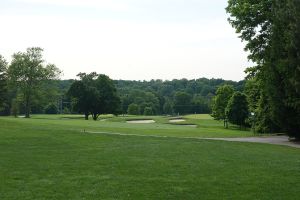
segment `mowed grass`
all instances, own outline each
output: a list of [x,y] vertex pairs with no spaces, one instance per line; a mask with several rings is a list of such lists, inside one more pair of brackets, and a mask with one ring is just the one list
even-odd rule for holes
[[[63,119],[59,116],[34,116],[33,119],[0,118],[0,199],[73,199],[198,199],[297,199],[300,189],[300,150],[295,148],[264,144],[242,143],[181,138],[182,135],[190,135],[202,137],[201,131],[207,129],[184,127],[167,124],[168,120],[157,117],[162,123],[144,125],[136,124],[126,124],[122,118],[112,119],[119,122],[103,121],[85,121],[77,116],[73,119]],[[86,133],[80,132],[82,128],[101,131],[106,131],[147,134],[163,134],[174,137],[164,138],[109,135]],[[251,133],[239,132],[233,134],[233,136]],[[220,126],[218,130],[224,130]],[[218,134],[212,131],[212,135]]]
[[[100,121],[95,121],[91,120],[87,121],[83,120],[83,116],[77,115],[33,115],[31,120],[22,118],[17,119],[10,117],[1,119],[7,122],[17,123],[21,123],[23,127],[31,127],[33,126],[39,129],[48,129],[50,126],[52,130],[56,129],[63,130],[71,130],[77,132],[85,131],[96,132],[121,133],[124,134],[153,135],[161,136],[184,137],[199,137],[203,138],[214,137],[244,137],[253,136],[253,132],[249,131],[240,130],[236,127],[232,125],[229,129],[225,129],[222,122],[213,120],[209,115],[194,115],[184,116],[185,122],[175,123],[170,123],[169,121],[170,117],[162,116],[124,116],[114,117],[110,115],[101,116]],[[136,119],[153,119],[157,123],[149,124],[129,124],[125,122],[128,120],[134,120]],[[196,127],[181,126],[186,124],[194,124],[198,126]],[[101,120],[105,119],[105,121]]]

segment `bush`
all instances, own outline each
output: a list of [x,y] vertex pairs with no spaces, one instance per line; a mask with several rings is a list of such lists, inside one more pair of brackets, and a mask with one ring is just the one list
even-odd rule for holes
[[240,92],[235,92],[230,99],[227,106],[226,111],[226,115],[230,123],[238,125],[242,128],[242,126],[246,126],[247,124],[246,119],[248,118],[249,114],[247,99],[246,95]]
[[147,116],[153,115],[153,111],[152,107],[145,107],[144,110],[144,115],[149,115]]
[[140,107],[136,104],[130,104],[128,107],[128,111],[127,109],[128,114],[133,115],[139,115],[140,113]]
[[50,104],[48,104],[45,109],[45,113],[48,114],[57,114],[58,113],[58,109],[56,105],[52,103]]
[[19,113],[19,104],[17,100],[15,99],[12,100],[11,110],[11,114],[15,117],[17,117]]
[[71,112],[69,108],[65,107],[63,110],[63,114],[71,114]]

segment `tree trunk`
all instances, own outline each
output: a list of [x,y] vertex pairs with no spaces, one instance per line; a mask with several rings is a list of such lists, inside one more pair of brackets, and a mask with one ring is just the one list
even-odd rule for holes
[[226,119],[224,119],[224,126],[227,130],[228,128],[228,120]]
[[95,122],[98,118],[98,114],[92,114],[93,120],[95,120]]
[[85,120],[88,120],[89,114],[87,113],[85,113]]
[[31,111],[30,106],[30,97],[28,94],[25,98],[25,118],[30,118],[30,109]]

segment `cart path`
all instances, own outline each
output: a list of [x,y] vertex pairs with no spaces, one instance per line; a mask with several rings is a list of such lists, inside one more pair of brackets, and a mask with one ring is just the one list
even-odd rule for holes
[[236,142],[244,142],[261,143],[274,144],[279,145],[283,145],[298,148],[300,148],[300,142],[297,142],[289,141],[289,137],[287,136],[269,136],[263,137],[254,137],[236,138],[206,138],[204,139],[215,140],[229,141]]
[[86,133],[97,134],[112,135],[127,136],[146,137],[165,138],[187,139],[191,139],[208,140],[217,140],[235,142],[243,142],[262,143],[271,144],[288,146],[298,148],[300,148],[300,142],[296,142],[290,141],[288,136],[270,136],[252,137],[232,138],[211,138],[191,137],[181,137],[171,136],[151,135],[129,134],[123,133],[106,132],[88,131],[85,130],[82,132]]

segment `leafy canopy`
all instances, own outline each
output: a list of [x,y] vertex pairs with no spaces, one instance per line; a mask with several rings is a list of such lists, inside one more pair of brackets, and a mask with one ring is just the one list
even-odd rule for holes
[[59,77],[60,71],[55,65],[51,64],[45,64],[45,62],[42,55],[43,49],[38,47],[27,48],[26,52],[20,52],[16,53],[12,56],[12,60],[8,70],[9,81],[13,87],[17,88],[19,92],[23,95],[25,108],[25,113],[26,117],[29,117],[33,99],[41,88],[40,87],[42,82],[48,80],[55,79]]
[[249,114],[247,99],[246,95],[240,92],[235,92],[229,100],[226,109],[226,116],[229,122],[230,122],[237,125],[244,126],[246,125],[246,119],[248,118]]
[[3,105],[4,107],[5,98],[6,100],[7,86],[7,66],[8,64],[4,58],[0,55],[0,111],[2,108]]
[[222,85],[224,86],[220,86],[217,90],[216,95],[213,100],[212,111],[212,115],[215,119],[220,120],[225,120],[226,116],[225,114],[225,110],[227,106],[229,100],[234,92],[234,90],[232,86],[230,85]]
[[75,81],[71,86],[67,94],[72,97],[73,101],[74,109],[80,112],[85,114],[85,118],[88,119],[88,116],[91,114],[94,120],[97,120],[100,114],[118,114],[120,111],[120,99],[117,93],[114,83],[108,76],[101,74],[100,75],[95,72],[89,74],[83,73],[78,74],[81,80]]

